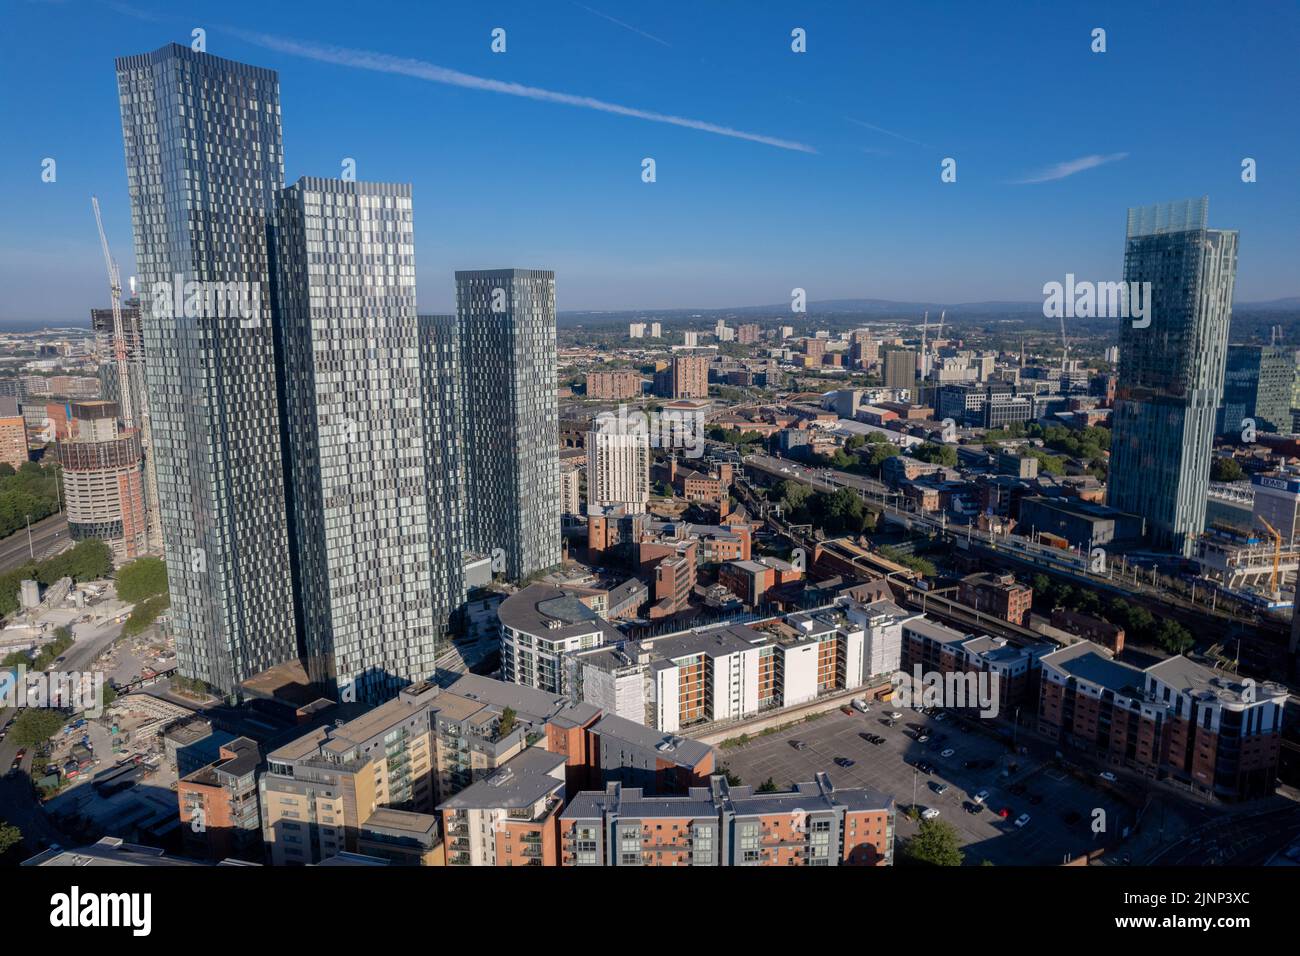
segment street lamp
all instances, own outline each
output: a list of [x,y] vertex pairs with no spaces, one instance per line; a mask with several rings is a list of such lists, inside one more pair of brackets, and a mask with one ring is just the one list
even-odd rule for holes
[[30,513],[26,517],[27,534],[29,543],[29,554],[32,560],[34,560],[34,550],[32,542],[32,538],[30,524]]

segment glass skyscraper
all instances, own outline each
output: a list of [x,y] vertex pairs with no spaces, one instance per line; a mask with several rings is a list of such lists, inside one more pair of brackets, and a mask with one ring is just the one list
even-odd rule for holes
[[457,312],[463,395],[462,422],[467,544],[471,549],[500,558],[505,576],[518,580],[561,561],[556,363],[557,359],[554,273],[550,271],[510,269],[456,272]]
[[1243,419],[1252,419],[1258,432],[1289,433],[1291,429],[1291,399],[1296,367],[1295,354],[1292,350],[1276,346],[1232,345],[1228,348],[1222,404],[1217,432],[1226,435],[1241,432]]
[[116,65],[141,301],[147,383],[162,529],[179,671],[233,695],[246,677],[298,655],[294,626],[271,305],[267,229],[283,175],[278,75],[173,44],[148,54],[119,58]]
[[1130,283],[1150,282],[1149,326],[1138,329],[1131,319],[1122,320],[1110,466],[1107,485],[1108,504],[1123,511],[1145,516],[1153,545],[1190,557],[1204,525],[1215,420],[1222,397],[1238,242],[1237,231],[1207,229],[1207,198],[1129,209],[1123,278]]
[[277,331],[281,337],[292,536],[307,672],[314,681],[338,686],[342,699],[375,703],[393,696],[402,686],[430,677],[451,616],[461,600],[461,550],[446,525],[443,503],[453,499],[440,469],[428,467],[445,454],[440,402],[423,391],[433,380],[422,371],[426,347],[416,305],[412,202],[410,186],[305,178],[282,192],[275,228]]

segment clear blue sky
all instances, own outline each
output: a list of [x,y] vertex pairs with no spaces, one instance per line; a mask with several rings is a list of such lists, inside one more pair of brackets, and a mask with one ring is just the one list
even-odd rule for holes
[[[11,2],[0,49],[0,274],[0,319],[78,319],[108,297],[88,197],[97,192],[124,275],[134,268],[113,58],[188,40],[193,26],[207,29],[208,52],[276,69],[280,74],[287,181],[305,174],[338,176],[343,157],[356,158],[358,178],[414,184],[419,306],[429,311],[450,309],[454,269],[508,266],[554,268],[560,309],[715,307],[788,301],[791,287],[805,287],[811,300],[859,296],[948,302],[1040,298],[1043,283],[1072,272],[1081,278],[1119,278],[1126,206],[1209,194],[1211,226],[1241,230],[1238,302],[1300,294],[1300,126],[1296,125],[1300,8],[1295,4],[1115,3],[1069,12],[1060,3],[825,3],[807,4],[696,2],[317,2],[301,13],[282,3]],[[551,92],[727,128],[743,137],[556,101]],[[1258,183],[1242,184],[1239,163],[1248,156],[1258,160]],[[546,91],[522,97],[494,90],[498,81]],[[957,159],[957,183],[939,182],[944,157]],[[1093,27],[1107,29],[1107,53],[1090,52]],[[57,159],[57,183],[40,182],[41,160]],[[507,53],[489,50],[494,27],[507,30]],[[806,29],[808,53],[792,53],[790,32]],[[655,158],[658,182],[641,182],[642,158]]]

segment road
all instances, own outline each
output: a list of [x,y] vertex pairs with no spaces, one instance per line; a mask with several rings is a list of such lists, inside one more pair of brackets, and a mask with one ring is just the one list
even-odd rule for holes
[[46,518],[31,525],[31,546],[29,551],[28,531],[24,528],[0,541],[0,573],[19,566],[30,560],[34,551],[36,560],[40,560],[57,547],[68,541],[68,530],[66,517],[63,512]]

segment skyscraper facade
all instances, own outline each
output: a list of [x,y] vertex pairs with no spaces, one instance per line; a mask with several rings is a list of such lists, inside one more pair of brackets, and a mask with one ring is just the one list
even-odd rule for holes
[[561,562],[560,534],[555,289],[552,271],[507,269],[456,272],[457,315],[461,368],[463,453],[467,544],[471,549],[494,556],[494,568],[517,580]]
[[917,401],[917,351],[910,349],[894,348],[883,351],[883,373],[884,387],[892,389],[908,389],[912,401]]
[[1204,525],[1215,420],[1222,396],[1238,243],[1237,231],[1207,229],[1207,198],[1129,209],[1123,278],[1129,283],[1151,283],[1146,318],[1120,321],[1120,349],[1107,498],[1112,507],[1146,517],[1153,544],[1190,557]]
[[1291,394],[1295,371],[1294,351],[1276,346],[1230,345],[1227,354],[1223,396],[1217,432],[1221,434],[1239,433],[1244,429],[1243,421],[1249,419],[1254,422],[1256,430],[1277,433],[1291,432]]
[[622,507],[630,513],[645,513],[649,498],[650,438],[648,429],[611,415],[597,418],[596,427],[586,435],[588,504],[594,508],[609,506]]
[[275,73],[171,44],[152,53],[119,58],[116,65],[145,343],[145,370],[158,484],[159,510],[171,599],[171,616],[180,672],[233,695],[244,678],[297,655],[271,310],[267,228],[283,178],[278,77]]
[[312,680],[337,687],[343,700],[379,702],[434,674],[438,648],[447,634],[454,596],[448,593],[448,574],[434,574],[435,565],[461,565],[459,550],[434,541],[426,459],[432,446],[421,362],[421,327],[416,308],[413,217],[410,186],[305,178],[282,192],[275,224],[275,264],[293,550],[307,674]]
[[118,563],[144,556],[148,545],[142,452],[139,431],[118,428],[118,406],[114,402],[91,401],[70,403],[69,434],[57,441],[57,455],[60,463],[71,540],[100,539],[109,545]]

